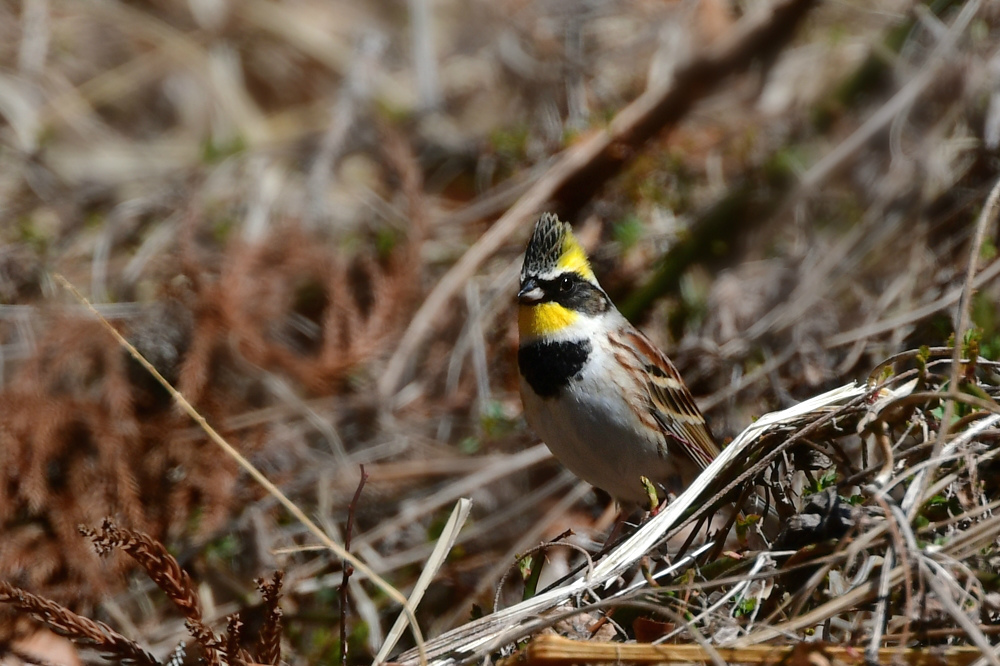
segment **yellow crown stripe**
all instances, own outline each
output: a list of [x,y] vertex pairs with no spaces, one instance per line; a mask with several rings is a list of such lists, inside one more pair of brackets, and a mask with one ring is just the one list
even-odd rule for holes
[[594,281],[595,277],[590,266],[587,256],[583,249],[579,244],[571,233],[567,233],[564,238],[563,247],[557,266],[560,270],[575,272],[590,281]]
[[555,333],[573,324],[579,316],[576,312],[553,302],[530,305],[523,305],[519,306],[518,318],[519,332],[522,339],[544,337]]

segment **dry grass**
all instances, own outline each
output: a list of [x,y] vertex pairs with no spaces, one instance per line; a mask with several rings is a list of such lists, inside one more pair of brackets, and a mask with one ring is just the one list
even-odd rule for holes
[[[518,555],[573,528],[567,546],[549,548],[541,587],[584,562],[609,528],[608,499],[575,486],[531,439],[518,415],[512,297],[526,221],[544,204],[570,217],[594,253],[597,272],[617,303],[669,352],[704,405],[714,431],[733,437],[759,416],[856,378],[898,393],[849,409],[809,431],[803,422],[756,441],[757,475],[782,521],[830,522],[809,492],[824,488],[850,527],[839,539],[777,544],[767,520],[754,540],[640,589],[612,588],[575,601],[618,640],[668,635],[686,621],[712,645],[792,642],[817,637],[862,648],[996,643],[995,427],[991,423],[1000,350],[995,223],[975,225],[997,175],[996,3],[975,1],[938,7],[893,0],[813,7],[787,47],[779,38],[752,45],[728,78],[670,76],[725,50],[757,15],[733,3],[485,3],[213,2],[27,0],[0,4],[0,469],[0,575],[6,599],[77,612],[95,644],[134,646],[162,662],[186,631],[166,600],[123,557],[98,560],[75,530],[109,516],[173,554],[201,610],[202,636],[223,659],[275,661],[277,648],[248,646],[256,577],[284,569],[285,661],[311,664],[339,656],[341,559],[314,549],[316,540],[214,445],[51,277],[65,274],[235,448],[337,541],[362,462],[370,476],[357,511],[351,551],[399,590],[413,585],[457,499],[473,498],[471,520],[416,612],[428,636],[466,625],[474,604],[489,610],[499,582]],[[398,608],[357,573],[348,585],[350,664],[374,656]],[[664,99],[672,88],[687,105],[646,133],[613,134],[641,117],[636,100]],[[957,346],[962,363],[939,351],[954,331],[979,330]],[[509,608],[523,587],[510,575],[497,596]],[[3,639],[28,631],[18,617],[6,615]],[[276,596],[265,586],[263,615],[275,622]],[[652,553],[648,575],[666,566]],[[224,623],[241,608],[244,626]]]
[[[243,623],[238,613],[229,616],[225,636],[219,638],[205,623],[198,593],[190,577],[162,545],[144,533],[120,528],[106,518],[99,531],[81,526],[80,533],[91,540],[99,555],[106,555],[116,550],[126,553],[142,568],[184,618],[188,631],[195,641],[192,645],[179,644],[177,654],[195,652],[202,663],[211,664],[245,665],[249,663],[276,664],[280,663],[281,613],[278,604],[283,574],[277,571],[270,582],[259,578],[256,582],[265,602],[266,613],[256,639],[253,654],[241,646]],[[121,635],[102,622],[95,622],[53,602],[14,587],[5,582],[0,582],[0,599],[17,611],[33,618],[55,633],[68,638],[76,644],[97,650],[107,659],[119,663],[155,666],[162,663],[132,640]]]

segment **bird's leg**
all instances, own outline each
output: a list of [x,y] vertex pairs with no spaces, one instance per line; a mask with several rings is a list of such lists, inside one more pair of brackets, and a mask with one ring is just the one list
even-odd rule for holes
[[[645,518],[642,514],[634,504],[628,503],[624,504],[617,502],[618,507],[617,514],[610,532],[598,554],[594,556],[595,559],[603,555],[623,541],[629,534],[628,530],[642,524]],[[631,521],[629,520],[638,514],[638,519]]]
[[599,554],[602,555],[616,545],[618,540],[623,536],[624,530],[628,519],[632,511],[620,506],[619,510],[613,526]]

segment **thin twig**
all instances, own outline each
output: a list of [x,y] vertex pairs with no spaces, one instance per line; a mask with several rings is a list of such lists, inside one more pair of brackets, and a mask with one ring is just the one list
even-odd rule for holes
[[[343,564],[342,582],[340,588],[340,636],[341,666],[346,666],[348,649],[346,622],[347,618],[348,592],[349,579],[354,570],[346,559]],[[360,479],[352,499],[348,507],[348,511],[344,537],[344,549],[349,552],[351,547],[351,540],[356,509],[363,489],[369,475],[365,472],[364,465],[360,465]]]

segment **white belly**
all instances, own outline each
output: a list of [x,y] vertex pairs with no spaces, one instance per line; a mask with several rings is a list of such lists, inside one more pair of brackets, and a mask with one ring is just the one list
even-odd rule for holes
[[597,347],[578,376],[551,398],[539,398],[521,377],[521,391],[527,422],[561,462],[577,476],[604,490],[619,500],[644,505],[649,504],[639,478],[644,476],[678,493],[680,480],[689,481],[686,461],[678,461],[678,456],[663,449],[658,434],[651,437],[637,429],[638,421],[632,413],[621,389],[610,382],[605,374],[599,379],[593,369],[603,361],[604,350]]

